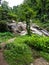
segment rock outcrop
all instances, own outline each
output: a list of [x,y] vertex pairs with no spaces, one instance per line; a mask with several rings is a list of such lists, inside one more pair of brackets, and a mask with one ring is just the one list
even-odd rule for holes
[[[13,22],[11,23],[7,23],[8,27],[8,30],[12,32],[16,33],[20,35],[24,35],[27,34],[26,25],[25,23],[21,22],[15,23],[17,22]],[[35,34],[42,35],[44,35],[49,36],[49,32],[48,31],[41,28],[37,25],[32,23],[31,27],[30,28],[31,32]]]

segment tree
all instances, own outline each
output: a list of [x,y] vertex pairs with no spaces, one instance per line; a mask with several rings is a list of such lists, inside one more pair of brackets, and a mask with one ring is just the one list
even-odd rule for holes
[[[20,22],[26,21],[26,28],[29,36],[30,34],[31,36],[30,25],[30,20],[34,18],[36,15],[36,13],[33,9],[32,11],[32,7],[31,9],[27,4],[21,4],[21,5],[13,8],[14,12],[17,14],[18,18],[18,21],[22,21]],[[15,11],[16,11],[17,12],[15,12]]]
[[47,22],[48,20],[48,16],[47,11],[48,13],[47,8],[48,10],[47,6],[48,2],[47,1],[49,0],[36,0],[37,2],[37,14],[38,20],[39,18],[41,22]]
[[0,20],[2,20],[2,12],[1,14],[2,10],[2,7],[0,5]]
[[36,0],[24,0],[25,5],[26,4],[31,8],[35,8],[36,4]]
[[9,10],[8,6],[8,2],[4,1],[3,1],[1,5],[2,9],[1,13],[2,15],[2,20],[7,20],[8,18],[8,10]]
[[8,10],[8,3],[9,2],[3,1],[1,5],[1,6],[4,10]]
[[31,23],[30,20],[36,16],[36,11],[35,13],[32,9],[28,8],[27,8],[25,13],[26,17],[26,27],[28,35],[31,35],[30,24]]

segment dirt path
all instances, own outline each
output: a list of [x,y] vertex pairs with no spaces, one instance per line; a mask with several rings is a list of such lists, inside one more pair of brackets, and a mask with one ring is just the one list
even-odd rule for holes
[[[0,65],[8,65],[8,64],[5,60],[3,55],[4,47],[6,43],[2,42],[4,43],[1,43],[2,50],[1,48],[0,53]],[[12,42],[16,39],[14,38],[7,41],[8,42]]]
[[4,46],[5,48],[6,43],[11,43],[12,42],[17,38],[13,38],[11,39],[7,40],[9,41],[3,42],[0,44],[3,50]]
[[0,51],[0,65],[8,65],[4,58],[2,51]]
[[14,41],[16,38],[11,38],[13,39],[9,39],[7,42],[9,43],[10,41],[10,43]]
[[49,65],[49,62],[48,62],[44,59],[42,58],[43,57],[36,59],[33,64],[34,65]]

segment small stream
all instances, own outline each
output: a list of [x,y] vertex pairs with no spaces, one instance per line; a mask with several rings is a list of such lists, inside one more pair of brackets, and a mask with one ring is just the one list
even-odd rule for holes
[[[35,33],[41,35],[49,36],[49,32],[47,30],[43,29],[39,29],[31,27],[32,29],[33,30],[34,30],[34,34]],[[32,31],[32,32],[33,32],[33,31]]]

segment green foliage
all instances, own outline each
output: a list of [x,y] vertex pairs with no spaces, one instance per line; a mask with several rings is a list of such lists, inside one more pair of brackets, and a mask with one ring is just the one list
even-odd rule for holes
[[29,12],[28,14],[32,15],[29,17],[31,18],[35,17],[36,13],[33,9],[32,11],[32,7],[31,9],[28,5],[24,4],[19,5],[21,6],[13,7],[13,12],[17,14],[18,18],[18,21],[26,21],[26,13]]
[[8,3],[9,2],[3,1],[1,5],[1,6],[4,10],[8,10]]
[[[0,7],[0,32],[4,32],[8,30],[7,29],[6,23],[10,20],[10,21],[14,19],[14,20],[19,21],[23,21],[21,22],[26,21],[28,32],[30,35],[30,21],[31,19],[33,23],[34,22],[40,26],[40,27],[44,27],[43,28],[48,30],[49,32],[49,0],[25,0],[23,4],[16,6],[13,7],[13,9],[9,7],[7,2],[5,0]],[[48,56],[49,50],[49,37],[43,36],[34,35],[32,36],[23,36],[17,37],[15,41],[12,43],[6,45],[4,53],[5,55],[6,60],[7,60],[10,65],[30,65],[30,63],[32,60],[32,56],[31,49],[28,47],[30,47],[38,51],[43,51],[39,53],[42,55],[40,56],[42,56],[47,59],[49,60],[49,54]],[[0,43],[7,40],[8,39],[14,36],[12,35],[14,34],[8,33],[0,33]],[[27,18],[26,16],[27,13]],[[29,19],[28,17],[29,15]]]
[[[48,6],[49,8],[49,1],[47,0],[25,0],[24,3],[28,5],[30,8],[36,12],[36,18],[33,19],[38,19],[40,24],[39,25],[44,28],[49,31],[48,27],[49,29],[49,26],[47,26],[47,22],[49,24],[48,20],[49,22],[49,11],[48,13],[49,9]],[[34,16],[34,15],[33,14],[33,16]],[[33,21],[34,23],[34,20]],[[38,22],[37,23],[38,25]],[[43,24],[43,22],[44,22],[44,23]],[[42,24],[42,25],[41,26],[41,24]],[[44,27],[44,26],[45,26],[46,27]]]
[[[25,65],[25,62],[27,65],[30,65],[28,63],[30,63],[31,60],[30,59],[31,59],[31,53],[34,58],[42,57],[46,59],[49,61],[49,37],[46,37],[46,36],[32,35],[32,36],[28,36],[26,35],[26,36],[18,36],[18,37],[17,36],[13,43],[9,43],[5,46],[5,51],[4,54],[5,54],[5,58],[9,64],[12,65],[12,63],[16,65]],[[18,57],[18,61],[16,61]],[[27,60],[25,61],[25,59]],[[17,62],[15,63],[15,61]],[[20,57],[19,54],[20,54]],[[24,58],[25,55],[25,58]],[[22,58],[22,59],[19,59]],[[30,49],[30,48],[32,48]],[[33,49],[31,50],[31,49]],[[28,52],[30,52],[28,53]],[[15,59],[13,60],[13,59]],[[18,62],[18,61],[20,61]],[[29,48],[30,47],[30,48]],[[28,51],[27,51],[28,50]],[[24,54],[25,53],[25,54]],[[27,53],[28,53],[28,54]],[[29,54],[30,53],[30,54]],[[26,56],[27,55],[27,56]],[[27,59],[26,58],[27,58]],[[24,60],[24,61],[23,61]],[[13,61],[13,62],[12,62]],[[22,61],[22,62],[21,61]],[[20,63],[19,63],[20,62]],[[17,64],[18,63],[18,64]]]
[[49,37],[36,35],[31,35],[33,36],[23,36],[17,37],[15,41],[14,42],[16,45],[16,42],[22,44],[20,43],[24,43],[33,48],[37,50],[40,50],[45,51],[49,53]]
[[40,56],[41,56],[47,60],[48,62],[49,60],[49,53],[48,53],[42,51],[40,52]]
[[[26,21],[27,18],[26,18],[26,14],[28,12],[28,15],[32,15],[30,17],[31,20],[33,20],[34,23],[34,20],[33,19],[35,19],[35,22],[36,22],[36,19],[38,19],[40,24],[39,25],[41,26],[41,23],[42,23],[42,27],[46,29],[49,31],[49,25],[48,24],[49,24],[48,20],[49,21],[49,1],[47,0],[46,1],[43,1],[43,0],[26,0],[23,2],[23,4],[16,6],[13,7],[13,9],[11,7],[8,6],[8,2],[5,1],[2,2],[1,6],[0,6],[0,20],[6,20],[6,21],[9,21],[10,20],[10,21],[14,19],[14,20],[16,20],[16,21]],[[37,22],[38,25],[38,22]],[[43,22],[45,22],[43,23]],[[30,22],[30,21],[29,21]],[[48,23],[48,24],[47,24]],[[48,25],[48,26],[47,25]]]
[[12,33],[8,32],[3,32],[5,33],[0,33],[0,43],[3,42],[5,42],[9,39],[15,37]]
[[[43,23],[43,25],[42,26],[43,28],[46,28],[49,31],[48,27],[49,28],[49,26],[47,26],[47,21],[49,25],[49,22],[48,21],[49,21],[49,1],[48,0],[26,0],[23,2],[23,4],[17,6],[14,6],[13,9],[11,7],[8,6],[8,2],[4,1],[2,3],[0,7],[0,20],[7,20],[8,22],[9,20],[13,19],[17,21],[26,21],[27,18],[26,18],[26,14],[28,12],[28,16],[30,14],[31,16],[30,16],[30,19],[34,20],[33,19],[38,19],[41,27],[41,23]],[[33,21],[33,22],[35,22]],[[37,23],[38,24],[38,22]],[[29,21],[30,22],[30,21]],[[43,22],[44,22],[44,23]],[[45,25],[46,24],[46,25]],[[44,27],[45,26],[45,27]]]
[[36,48],[34,49],[45,51],[49,53],[49,37],[44,37],[36,36],[32,36],[32,38],[24,40],[26,41],[24,42],[33,48]]
[[9,14],[8,12],[8,17],[10,20],[14,20],[17,21],[17,15],[13,14],[15,13],[10,12]]
[[15,13],[11,10],[13,9],[8,6],[8,2],[4,1],[3,1],[0,7],[0,20],[6,20],[8,23],[8,20],[12,20],[12,19],[16,20],[17,19],[17,15],[15,15]]
[[6,51],[5,49],[4,54],[5,58],[9,64],[10,65],[30,65],[30,64],[32,61],[32,54],[31,50],[26,44],[22,44],[16,43],[17,44],[12,43],[8,43],[8,45],[7,43],[5,47]]
[[28,34],[29,35],[31,35],[30,28],[30,19],[34,18],[36,15],[36,13],[33,9],[32,11],[32,7],[31,9],[28,5],[24,4],[21,5],[17,7],[13,7],[13,11],[16,13],[17,10],[18,21],[26,21],[27,26],[26,27]]
[[8,7],[8,2],[4,1],[3,1],[1,5],[2,11],[0,12],[1,14],[1,20],[7,20],[8,18],[8,14],[7,16],[9,8]]

